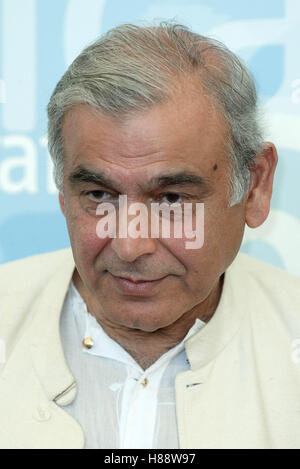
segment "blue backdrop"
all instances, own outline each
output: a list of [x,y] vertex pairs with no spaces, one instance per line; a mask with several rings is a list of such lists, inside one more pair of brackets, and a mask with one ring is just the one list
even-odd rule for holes
[[101,34],[119,23],[145,20],[174,18],[202,34],[211,36],[222,41],[245,60],[255,77],[262,105],[265,111],[266,139],[274,142],[279,150],[279,163],[277,171],[271,213],[267,221],[257,230],[246,229],[242,250],[300,276],[300,203],[299,189],[300,161],[300,64],[299,56],[300,38],[300,2],[296,0],[256,0],[247,3],[236,0],[20,0],[0,0],[0,250],[0,263],[33,254],[54,250],[68,246],[69,242],[64,219],[59,210],[57,193],[52,180],[52,169],[46,147],[46,105],[56,83],[70,63],[83,48]]

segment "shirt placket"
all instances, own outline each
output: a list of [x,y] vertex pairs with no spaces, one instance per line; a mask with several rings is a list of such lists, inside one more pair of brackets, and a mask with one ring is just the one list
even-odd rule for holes
[[145,448],[153,448],[158,400],[158,394],[161,378],[168,363],[166,363],[152,372],[148,371],[142,372],[141,370],[131,367],[128,370],[128,375],[124,387],[122,403],[122,410],[120,426],[120,448],[126,449]]

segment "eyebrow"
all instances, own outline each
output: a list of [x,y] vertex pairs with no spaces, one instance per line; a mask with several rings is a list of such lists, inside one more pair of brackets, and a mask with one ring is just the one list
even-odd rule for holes
[[[147,184],[147,190],[149,191],[175,185],[190,185],[195,186],[203,192],[207,193],[208,196],[213,192],[211,183],[207,179],[189,171],[180,171],[178,172],[164,174],[157,176],[153,176]],[[73,187],[79,183],[92,183],[114,191],[119,192],[114,182],[103,173],[90,170],[82,166],[80,166],[72,172],[69,177],[69,181]]]
[[81,166],[80,166],[72,172],[69,176],[69,182],[73,187],[79,183],[92,183],[103,186],[109,189],[118,190],[114,186],[113,181],[102,173],[92,171]]

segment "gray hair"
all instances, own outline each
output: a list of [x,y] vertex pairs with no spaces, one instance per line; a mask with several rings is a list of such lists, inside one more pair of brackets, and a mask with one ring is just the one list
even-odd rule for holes
[[88,104],[104,113],[118,118],[133,111],[146,110],[153,105],[167,102],[170,98],[171,86],[174,82],[174,77],[199,76],[199,90],[207,94],[224,117],[229,129],[226,148],[232,167],[229,184],[231,206],[241,201],[249,188],[250,168],[263,143],[257,97],[254,81],[250,73],[240,59],[219,41],[195,33],[185,26],[171,22],[162,22],[155,26],[141,26],[130,24],[124,24],[110,30],[99,39],[90,45],[74,60],[57,85],[48,104],[48,146],[54,165],[54,179],[59,190],[63,191],[63,154],[62,121],[65,112],[73,106],[80,103]]

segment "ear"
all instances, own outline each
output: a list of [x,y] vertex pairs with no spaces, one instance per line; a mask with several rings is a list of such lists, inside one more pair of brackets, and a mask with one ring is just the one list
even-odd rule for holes
[[249,188],[245,201],[245,221],[250,228],[255,228],[261,225],[266,219],[270,210],[270,204],[272,193],[274,175],[278,159],[277,151],[274,145],[269,142],[265,142],[260,153],[255,158],[255,166],[251,167],[251,172]]
[[64,196],[60,191],[59,193],[59,202],[61,210],[64,216],[65,216],[65,209]]

